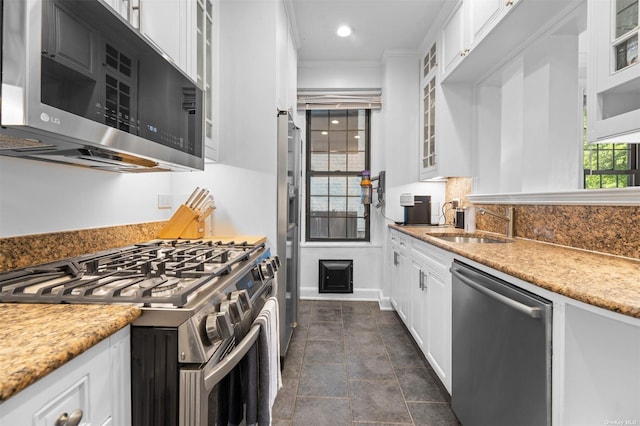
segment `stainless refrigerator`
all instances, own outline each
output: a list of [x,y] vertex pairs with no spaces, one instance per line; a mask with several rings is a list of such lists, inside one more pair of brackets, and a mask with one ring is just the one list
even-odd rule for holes
[[300,129],[296,127],[290,112],[284,111],[278,111],[277,176],[277,253],[281,261],[281,267],[278,272],[277,298],[279,302],[280,332],[280,353],[282,358],[285,356],[293,331],[297,324],[297,314],[299,279],[299,246],[300,238],[299,234],[300,212],[299,191],[301,176],[301,157],[302,143]]

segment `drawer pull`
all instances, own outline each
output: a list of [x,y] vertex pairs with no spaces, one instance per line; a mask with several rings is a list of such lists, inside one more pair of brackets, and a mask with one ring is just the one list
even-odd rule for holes
[[82,419],[83,415],[83,411],[80,409],[75,409],[69,416],[66,412],[61,414],[56,421],[54,426],[78,426]]

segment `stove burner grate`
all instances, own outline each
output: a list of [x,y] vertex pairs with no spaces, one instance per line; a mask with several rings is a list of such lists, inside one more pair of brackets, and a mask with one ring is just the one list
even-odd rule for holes
[[96,253],[16,271],[0,274],[0,302],[16,301],[46,303],[127,303],[147,305],[158,304],[182,307],[187,303],[190,297],[216,278],[229,274],[235,266],[249,260],[264,248],[264,244],[254,245],[204,241],[177,240],[173,241],[153,241],[123,248]]

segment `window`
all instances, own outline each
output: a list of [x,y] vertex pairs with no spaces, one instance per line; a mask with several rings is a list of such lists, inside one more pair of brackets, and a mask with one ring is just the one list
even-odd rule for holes
[[326,110],[315,109],[307,111],[307,127],[306,220],[306,241],[369,241],[370,234],[369,217],[369,205],[362,205],[360,197],[361,170],[370,170],[369,145],[370,109]]
[[585,145],[584,152],[584,189],[605,188],[614,188],[634,186],[640,186],[639,150],[637,144],[613,143],[608,144],[599,144]]
[[585,189],[616,188],[640,186],[640,155],[639,144],[624,143],[588,144],[586,134],[586,96],[583,100],[584,107],[583,126],[583,169],[584,175],[583,184]]

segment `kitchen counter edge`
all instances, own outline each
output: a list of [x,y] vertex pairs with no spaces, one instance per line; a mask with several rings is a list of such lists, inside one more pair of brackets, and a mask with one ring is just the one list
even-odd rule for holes
[[111,305],[43,304],[24,304],[2,303],[0,307],[0,316],[4,323],[0,335],[0,403],[27,387],[131,323],[141,315],[141,309],[133,306]]

